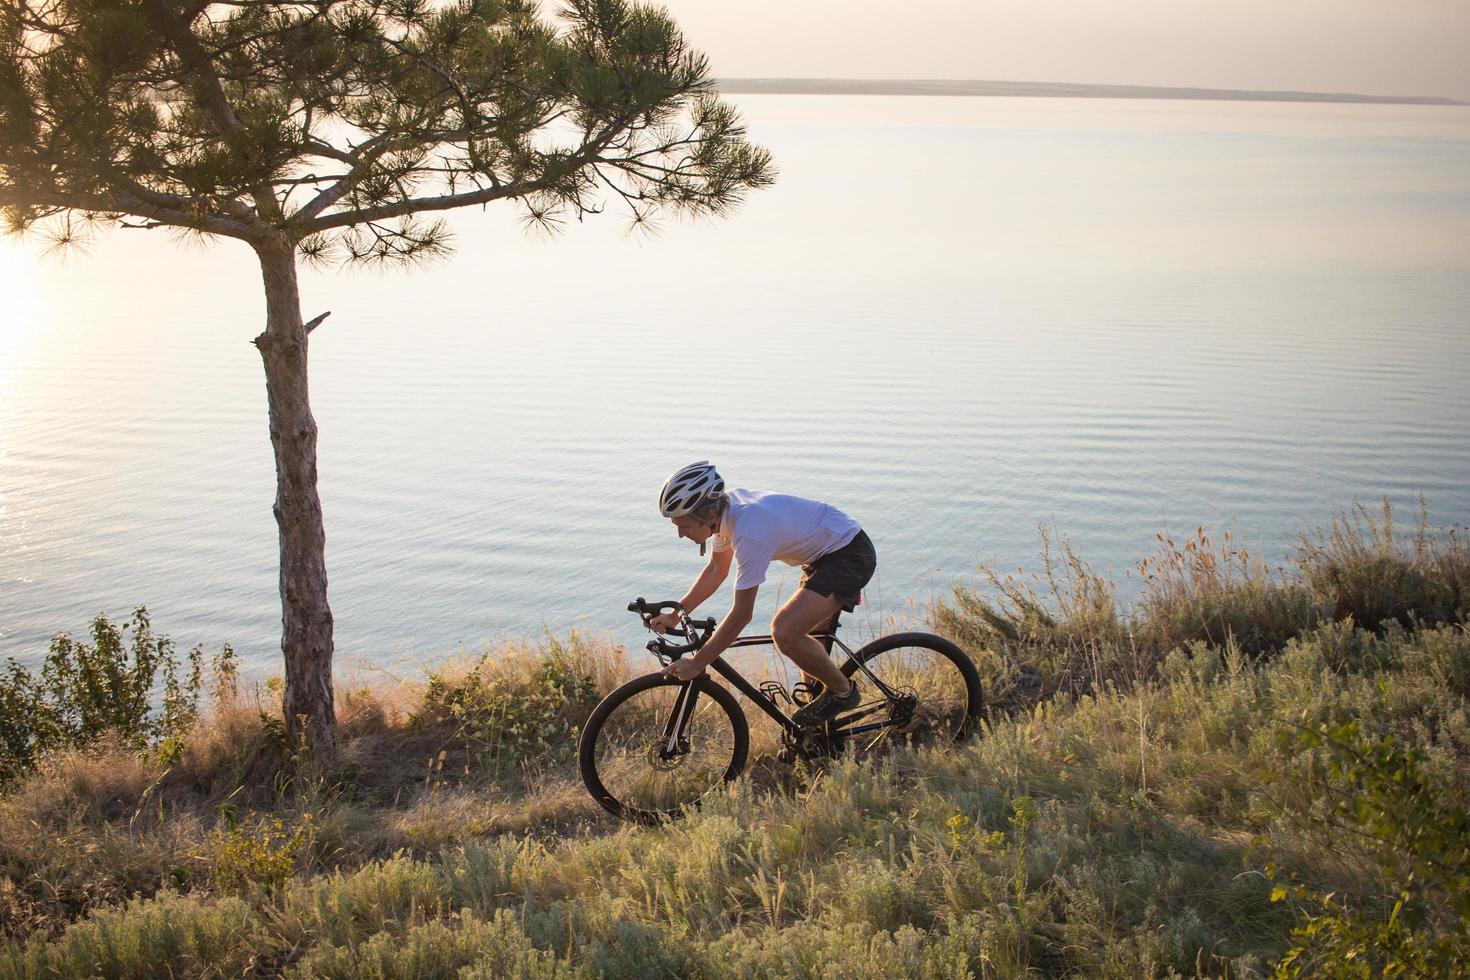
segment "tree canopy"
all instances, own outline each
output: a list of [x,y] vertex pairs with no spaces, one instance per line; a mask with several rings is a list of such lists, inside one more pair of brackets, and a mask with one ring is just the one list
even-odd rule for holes
[[737,114],[714,94],[707,64],[662,10],[611,0],[571,0],[555,19],[518,0],[337,0],[182,3],[172,0],[0,0],[0,204],[11,231],[59,217],[55,232],[64,239],[77,231],[71,217],[169,227],[247,240],[282,235],[312,259],[402,260],[432,255],[447,243],[437,211],[515,198],[535,222],[585,215],[617,200],[640,222],[658,208],[721,214],[774,176],[768,153],[746,141]]

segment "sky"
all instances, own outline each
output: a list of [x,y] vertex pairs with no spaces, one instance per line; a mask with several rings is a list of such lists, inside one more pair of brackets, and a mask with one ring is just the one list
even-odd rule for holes
[[736,77],[941,78],[1347,92],[1364,94],[1445,96],[1470,101],[1470,0],[1235,0],[1225,3],[1196,0],[910,0],[901,4],[867,0],[663,0],[695,46],[708,55],[717,76]]

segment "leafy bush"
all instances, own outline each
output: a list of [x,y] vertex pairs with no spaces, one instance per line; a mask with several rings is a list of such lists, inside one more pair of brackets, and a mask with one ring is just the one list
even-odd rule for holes
[[1350,834],[1367,847],[1383,880],[1360,898],[1297,884],[1274,888],[1273,901],[1297,900],[1302,921],[1292,934],[1296,944],[1277,965],[1277,976],[1329,975],[1351,977],[1456,975],[1470,956],[1470,812],[1448,787],[1428,773],[1424,752],[1402,745],[1391,735],[1367,738],[1355,720],[1336,726],[1325,725],[1282,734],[1283,747],[1291,754],[1312,753],[1310,773],[1325,802],[1325,812],[1314,817],[1315,829],[1327,840]]
[[288,830],[282,818],[259,818],[242,822],[228,818],[225,826],[209,833],[203,855],[216,888],[222,892],[237,891],[255,886],[271,889],[281,886],[295,873],[301,853],[311,845],[313,836],[312,814],[303,813],[299,822]]
[[444,673],[431,673],[415,723],[421,725],[447,722],[453,726],[452,739],[465,745],[487,768],[499,772],[513,761],[536,757],[567,760],[574,751],[578,731],[600,699],[599,685],[575,654],[575,637],[572,651],[553,642],[547,655],[537,660],[482,656],[464,676],[452,680]]
[[[198,719],[198,705],[203,683],[203,647],[197,646],[186,655],[183,668],[168,636],[154,636],[146,609],[141,607],[119,628],[103,613],[91,623],[91,643],[74,640],[65,632],[54,637],[38,678],[12,658],[7,663],[8,676],[0,680],[0,786],[32,770],[49,750],[83,746],[109,734],[138,749],[153,748],[166,758],[178,753],[181,739]],[[226,644],[213,660],[216,698],[234,697],[236,670],[235,652]]]

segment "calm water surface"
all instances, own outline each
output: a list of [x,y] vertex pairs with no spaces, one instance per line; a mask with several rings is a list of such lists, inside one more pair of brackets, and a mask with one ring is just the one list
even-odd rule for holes
[[[1054,522],[1089,559],[1122,572],[1152,550],[1154,531],[1229,527],[1273,560],[1352,500],[1428,501],[1435,524],[1470,521],[1470,108],[1119,101],[741,96],[752,134],[775,152],[783,177],[728,222],[666,225],[650,238],[605,215],[551,237],[525,230],[506,209],[456,215],[457,255],[417,273],[310,272],[303,282],[305,315],[333,311],[311,346],[332,601],[342,659],[386,666],[575,626],[639,644],[625,601],[678,595],[701,562],[653,509],[661,477],[692,458],[711,457],[734,483],[825,497],[860,518],[881,554],[869,617],[904,616],[989,562],[1036,567],[1038,521]],[[279,664],[273,481],[261,366],[250,341],[264,320],[257,268],[243,245],[175,243],[155,232],[107,232],[87,250],[56,261],[33,246],[0,248],[0,282],[9,292],[0,347],[0,653],[35,663],[55,630],[81,631],[98,610],[120,616],[141,602],[180,644],[229,642],[260,672]],[[796,583],[781,565],[762,591],[763,613]]]

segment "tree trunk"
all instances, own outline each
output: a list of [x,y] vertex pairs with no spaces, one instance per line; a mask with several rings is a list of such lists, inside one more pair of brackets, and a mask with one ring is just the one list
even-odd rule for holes
[[334,750],[333,619],[328,603],[323,514],[317,488],[317,425],[311,413],[308,394],[308,330],[301,318],[294,243],[283,239],[254,244],[262,267],[267,303],[267,327],[254,341],[263,358],[268,398],[270,436],[276,464],[277,492],[274,509],[279,531],[282,640],[285,670],[284,707],[286,727],[294,745],[303,740],[317,759],[329,759]]

